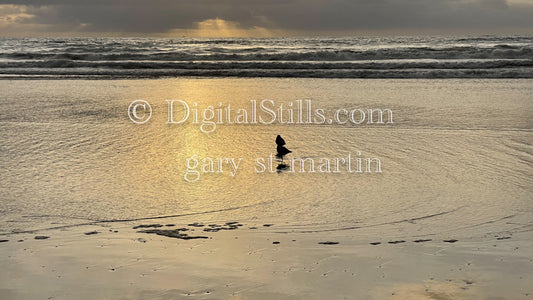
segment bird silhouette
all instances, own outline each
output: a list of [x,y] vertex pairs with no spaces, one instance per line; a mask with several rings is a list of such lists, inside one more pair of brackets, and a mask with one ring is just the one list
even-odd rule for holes
[[276,144],[279,146],[277,147],[281,146],[284,146],[286,143],[284,139],[279,135],[277,135],[276,140]]
[[279,135],[277,135],[276,140],[277,148],[277,152],[276,157],[280,158],[283,165],[283,157],[288,154],[292,152],[292,151],[288,149],[283,145],[286,145],[286,143],[284,139]]

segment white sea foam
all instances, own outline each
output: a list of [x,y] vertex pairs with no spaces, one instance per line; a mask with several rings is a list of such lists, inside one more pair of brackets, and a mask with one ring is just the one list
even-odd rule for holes
[[118,78],[176,76],[294,77],[343,78],[533,78],[533,36],[494,36],[490,37],[453,38],[417,37],[376,38],[355,37],[351,38],[280,38],[258,39],[152,39],[105,38],[39,39],[2,39],[0,45],[0,78],[13,77],[52,76],[57,78],[86,77]]

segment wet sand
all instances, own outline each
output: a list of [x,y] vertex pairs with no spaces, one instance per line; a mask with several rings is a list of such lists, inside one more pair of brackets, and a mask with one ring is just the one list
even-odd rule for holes
[[[0,112],[2,178],[0,212],[0,299],[495,299],[532,299],[533,274],[533,144],[533,80],[394,80],[172,78],[154,80],[0,80],[1,100],[5,109]],[[385,127],[350,125],[221,125],[211,134],[201,132],[200,124],[167,124],[166,99],[181,99],[202,108],[220,103],[246,108],[251,99],[272,99],[283,105],[310,98],[314,106],[331,113],[340,108],[392,108],[395,122]],[[292,152],[287,158],[337,158],[362,151],[364,156],[381,158],[384,172],[367,174],[304,172],[259,173],[254,170],[254,161],[276,151],[275,135],[281,134]],[[186,159],[193,157],[243,158],[237,175],[205,173],[197,182],[186,182]],[[144,99],[153,105],[154,118],[142,126],[128,119],[127,109],[133,99]]]
[[3,235],[1,246],[0,299],[292,299],[296,298],[327,299],[532,299],[533,258],[532,231],[522,228],[515,231],[497,232],[480,236],[458,236],[436,235],[416,237],[387,237],[354,235],[357,229],[321,232],[297,232],[290,226],[229,220],[206,224],[180,218],[76,226]]

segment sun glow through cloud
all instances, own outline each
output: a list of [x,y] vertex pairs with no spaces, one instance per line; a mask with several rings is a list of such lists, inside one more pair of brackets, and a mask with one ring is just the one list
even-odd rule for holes
[[279,34],[280,32],[267,29],[263,27],[256,26],[249,28],[242,28],[238,22],[229,21],[218,18],[213,19],[207,19],[196,23],[196,28],[192,29],[177,29],[170,31],[169,36],[181,35],[195,37],[271,37]]
[[265,2],[234,0],[191,1],[181,0],[157,0],[158,6],[146,0],[130,0],[127,5],[121,1],[105,1],[99,0],[89,3],[79,0],[28,0],[22,1],[9,0],[0,2],[0,36],[7,37],[102,36],[205,37],[261,37],[284,36],[325,36],[431,34],[531,34],[533,27],[531,16],[533,12],[533,2],[529,0],[436,0],[429,1],[411,0],[390,0],[373,2],[365,0],[329,0]]

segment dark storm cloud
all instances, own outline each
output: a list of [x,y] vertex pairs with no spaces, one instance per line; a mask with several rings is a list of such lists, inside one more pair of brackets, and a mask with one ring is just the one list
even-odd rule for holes
[[282,24],[287,27],[330,30],[347,29],[387,29],[432,28],[436,29],[514,27],[526,27],[533,28],[533,5],[524,5],[511,7],[503,0],[460,1],[444,0],[360,0],[356,1],[314,1],[315,6],[303,6],[297,13],[298,17],[294,17],[296,11],[292,6],[278,12],[274,15],[277,24]]
[[441,29],[483,29],[514,28],[533,29],[533,4],[523,0],[506,1],[502,0],[354,0],[350,1],[334,0],[196,0],[128,0],[95,1],[38,0],[0,0],[0,4],[27,5],[27,12],[35,17],[25,19],[20,22],[48,25],[69,30],[83,24],[83,30],[98,32],[121,32],[160,33],[175,29],[194,28],[199,21],[216,18],[239,23],[242,28],[250,28],[254,26],[291,31],[331,31],[364,30]]

